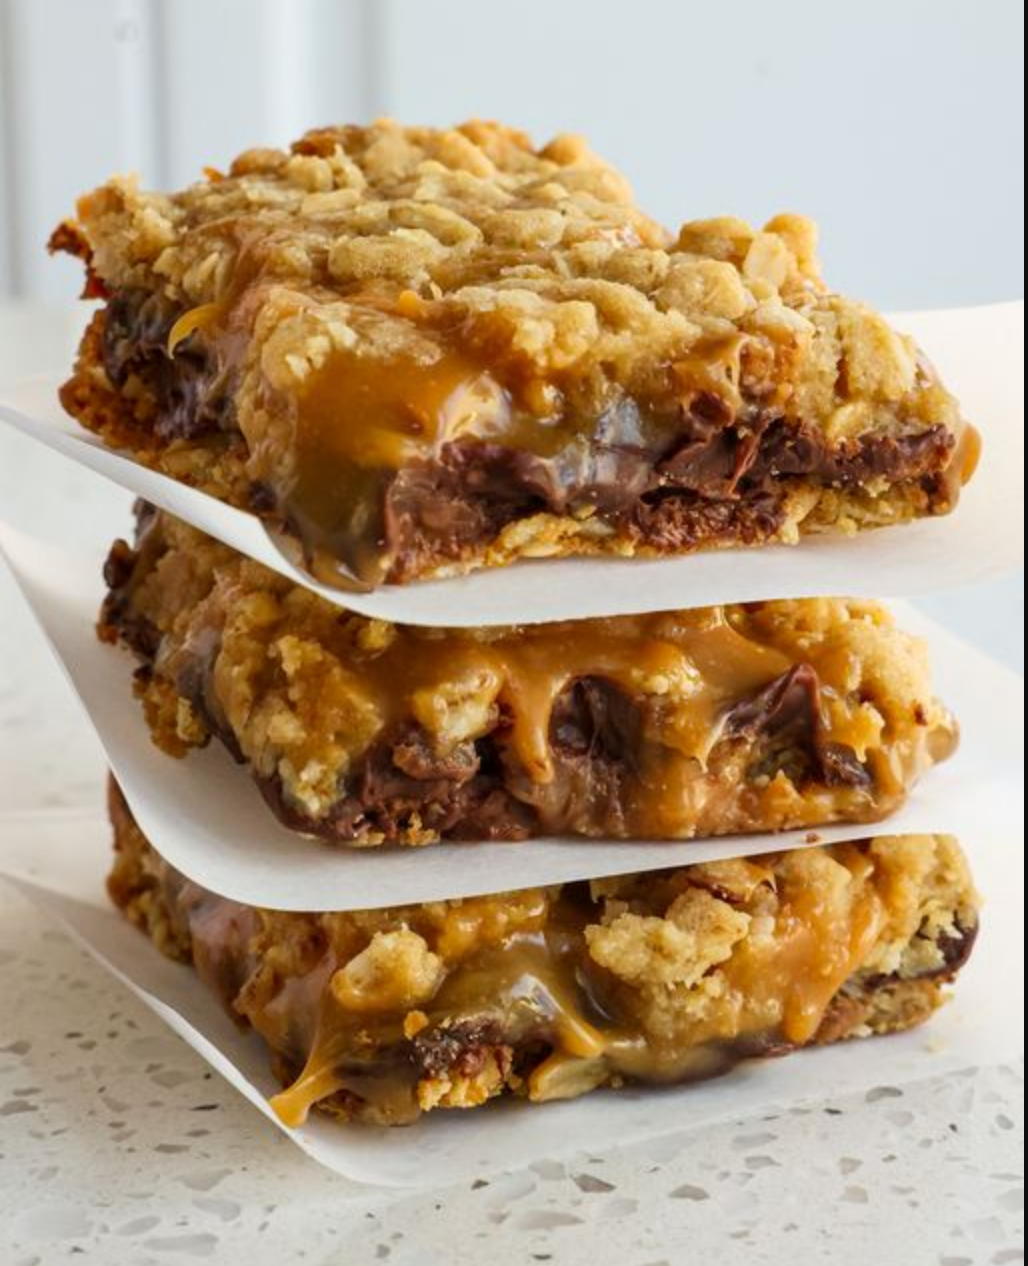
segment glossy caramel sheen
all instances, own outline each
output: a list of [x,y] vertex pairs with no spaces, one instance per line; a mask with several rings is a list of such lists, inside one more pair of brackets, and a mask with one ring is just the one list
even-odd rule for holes
[[373,582],[383,577],[384,528],[381,517],[385,485],[395,472],[418,460],[434,457],[445,442],[465,438],[512,443],[514,411],[508,392],[482,367],[453,347],[431,365],[413,364],[401,359],[384,361],[343,351],[334,353],[282,408],[292,427],[291,453],[267,472],[302,539],[314,554],[346,562],[359,577]]
[[[293,770],[327,769],[322,814],[340,799],[368,753],[416,738],[426,762],[470,764],[480,738],[502,761],[506,785],[516,798],[531,806],[546,833],[617,834],[633,838],[686,838],[697,833],[876,820],[900,804],[913,778],[949,754],[956,742],[956,726],[915,674],[897,695],[884,689],[877,669],[879,617],[837,610],[838,628],[793,642],[760,608],[725,607],[486,630],[439,630],[367,623],[295,595],[283,607],[230,587],[222,604],[204,604],[193,623],[161,650],[159,671],[169,681],[196,680],[198,667],[210,675],[203,696],[217,726],[236,733],[248,758],[263,760],[263,714],[271,715],[268,698],[283,695],[298,720],[288,728],[289,746],[274,753]],[[605,786],[588,784],[578,750],[592,734],[586,703],[569,691],[584,681],[610,706],[610,729],[592,736],[617,767],[617,822],[604,807]],[[814,694],[793,687],[792,720],[774,747],[775,723],[761,730],[761,693],[784,682],[802,666]],[[843,747],[864,767],[865,777],[832,781],[818,772],[817,755],[825,743]],[[727,724],[737,708],[756,708],[754,729],[740,733]]]
[[508,744],[533,782],[551,782],[550,721],[556,698],[576,679],[599,677],[632,696],[672,694],[690,703],[661,734],[662,742],[682,755],[703,760],[717,739],[722,711],[730,703],[759,689],[792,666],[787,656],[735,630],[721,607],[696,611],[527,626],[489,638],[473,637],[456,630],[437,638],[401,628],[386,654],[367,662],[367,681],[385,707],[433,696],[433,682],[467,683],[468,694],[487,694],[511,716]]

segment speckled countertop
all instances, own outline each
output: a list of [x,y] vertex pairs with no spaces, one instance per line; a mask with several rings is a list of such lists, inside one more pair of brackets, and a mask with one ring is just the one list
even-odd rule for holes
[[[559,1161],[540,1159],[530,1170],[444,1191],[397,1194],[360,1189],[306,1159],[137,1000],[14,890],[0,880],[0,1264],[30,1266],[73,1259],[101,1263],[243,1262],[386,1263],[408,1266],[550,1262],[661,1266],[687,1262],[877,1262],[952,1266],[1023,1261],[1023,1065],[972,1068],[955,1075],[833,1099],[815,1084],[805,1105],[756,1119],[727,1122],[657,1142]],[[104,763],[95,741],[5,576],[0,578],[0,810],[7,826],[30,831],[36,814],[97,813]],[[124,528],[124,501],[100,481],[0,430],[0,513],[50,539],[108,539]],[[1017,667],[1020,650],[1021,581],[1013,580],[932,602],[933,613]],[[0,307],[0,381],[62,363],[72,334],[64,313]]]

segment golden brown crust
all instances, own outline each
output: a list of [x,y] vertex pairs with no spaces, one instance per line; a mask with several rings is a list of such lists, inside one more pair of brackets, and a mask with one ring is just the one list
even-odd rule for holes
[[925,1020],[942,1000],[942,988],[969,954],[977,923],[977,902],[962,853],[949,836],[894,837],[478,898],[343,914],[287,914],[244,908],[205,893],[170,870],[142,836],[116,789],[111,802],[117,853],[110,884],[112,897],[167,953],[192,963],[233,1013],[264,1036],[285,1089],[274,1106],[293,1125],[313,1106],[349,1119],[395,1123],[435,1108],[473,1107],[508,1092],[537,1101],[576,1096],[603,1085],[686,1080],[722,1071],[741,1058],[906,1028]]
[[[451,325],[462,322],[462,341],[487,348],[490,364],[506,357],[530,364],[545,378],[571,367],[628,385],[708,339],[749,333],[756,340],[748,374],[771,373],[766,356],[792,362],[798,384],[788,393],[778,380],[784,407],[824,419],[839,436],[867,429],[853,406],[828,423],[841,390],[849,402],[897,402],[917,387],[917,351],[872,313],[825,291],[816,262],[814,226],[799,216],[777,215],[761,232],[732,217],[687,223],[675,238],[636,208],[625,180],[577,138],[561,137],[538,151],[521,132],[478,122],[454,130],[403,128],[386,120],[368,128],[342,127],[308,133],[292,151],[252,151],[237,158],[227,178],[201,181],[174,195],[143,192],[132,178],[117,177],[81,200],[74,235],[90,242],[92,265],[109,287],[159,292],[183,310],[241,299],[239,271],[259,308],[254,327],[266,372],[287,382],[302,379],[334,345],[361,344],[369,357],[434,357],[431,335],[420,333],[425,308],[411,301],[409,311],[377,313],[366,288],[384,282],[442,305]],[[727,355],[702,367],[740,383]],[[938,396],[931,401],[938,417],[953,419]],[[782,345],[759,339],[770,331]]]

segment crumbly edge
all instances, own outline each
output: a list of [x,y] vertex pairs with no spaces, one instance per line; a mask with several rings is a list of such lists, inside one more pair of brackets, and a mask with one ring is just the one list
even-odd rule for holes
[[[144,192],[132,178],[115,178],[78,202],[78,223],[66,226],[54,246],[83,253],[99,285],[161,294],[185,310],[237,299],[241,271],[245,290],[262,293],[253,333],[264,346],[262,369],[273,383],[302,380],[335,346],[373,356],[431,359],[435,353],[425,326],[460,326],[467,345],[484,350],[493,366],[509,361],[543,379],[587,378],[597,367],[623,385],[638,378],[639,366],[666,361],[740,332],[761,339],[781,375],[802,385],[804,400],[787,402],[808,416],[829,419],[844,357],[846,398],[873,406],[907,398],[927,376],[913,345],[865,307],[826,292],[816,260],[816,227],[799,215],[778,215],[759,231],[733,216],[687,222],[675,236],[640,211],[623,176],[575,137],[561,136],[540,150],[513,128],[476,122],[453,129],[407,128],[382,120],[366,128],[324,128],[301,137],[289,151],[255,150],[241,155],[230,168],[172,194]],[[410,295],[394,321],[363,309],[363,297],[384,286],[393,295]],[[832,423],[840,436],[853,434],[860,421],[851,408]],[[944,395],[929,410],[953,416]]]

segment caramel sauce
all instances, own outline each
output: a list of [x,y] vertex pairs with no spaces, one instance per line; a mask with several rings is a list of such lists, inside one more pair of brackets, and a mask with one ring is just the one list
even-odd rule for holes
[[290,471],[284,483],[276,470],[268,472],[301,538],[320,553],[343,561],[360,577],[373,580],[382,578],[384,538],[382,494],[390,475],[420,458],[433,455],[444,442],[459,438],[495,439],[504,436],[510,427],[511,403],[507,393],[490,374],[453,348],[432,365],[384,360],[337,350],[302,385],[293,399],[278,401],[290,425]]
[[[771,925],[747,934],[715,969],[722,981],[710,1005],[680,1008],[675,1024],[655,1035],[646,1022],[645,993],[617,982],[589,958],[583,929],[599,915],[581,886],[565,886],[558,895],[527,902],[518,919],[524,929],[491,941],[504,922],[490,916],[490,903],[501,913],[503,898],[455,903],[451,915],[459,921],[466,905],[466,929],[443,927],[437,950],[449,945],[457,956],[446,960],[446,975],[432,999],[419,1005],[415,1030],[490,1021],[490,1035],[483,1039],[519,1050],[548,1050],[530,1071],[524,1091],[540,1101],[575,1094],[615,1078],[664,1084],[712,1074],[764,1046],[802,1045],[814,1039],[836,992],[866,961],[904,894],[858,843],[832,847],[831,858],[850,873],[843,901],[805,873],[792,877],[769,856],[754,876],[778,894]],[[380,1120],[403,1122],[417,1116],[417,1083],[424,1074],[406,1044],[407,1007],[349,1008],[330,984],[342,962],[329,942],[305,952],[306,971],[294,963],[268,974],[269,959],[255,947],[261,912],[210,894],[161,863],[156,867],[171,920],[188,929],[197,974],[226,1002],[242,1013],[273,1050],[302,1071],[271,1103],[285,1125],[301,1126],[312,1106],[342,1090],[366,1100]],[[476,925],[477,940],[462,934]]]
[[[422,361],[400,350],[396,356],[363,354],[337,345],[323,354],[291,391],[279,391],[264,383],[262,404],[273,424],[252,446],[254,475],[273,488],[288,525],[299,535],[309,568],[320,578],[345,588],[357,581],[371,586],[384,580],[394,559],[388,556],[383,495],[396,472],[438,456],[444,445],[461,439],[491,443],[549,458],[579,443],[596,428],[596,416],[575,414],[565,407],[562,381],[545,379],[509,357],[500,372],[487,352],[468,348],[460,328],[438,318],[433,303],[412,292],[369,288],[349,297],[356,313],[381,312],[407,322],[422,340]],[[201,327],[210,345],[231,341],[250,319],[243,307],[255,304],[244,292],[242,303],[227,316],[182,317],[184,331]],[[644,446],[655,440],[660,424],[652,420],[641,423],[632,441]]]
[[[683,612],[525,626],[501,631],[489,640],[453,629],[441,637],[398,626],[394,640],[384,653],[352,665],[384,715],[397,720],[417,709],[417,699],[435,695],[439,686],[466,683],[469,698],[489,696],[510,720],[503,742],[532,782],[545,785],[554,778],[550,731],[554,706],[560,694],[579,678],[601,678],[638,700],[647,694],[659,703],[662,692],[686,697],[688,706],[670,709],[670,719],[652,737],[681,764],[684,756],[703,763],[717,740],[725,708],[769,683],[794,665],[786,655],[747,637],[733,626],[722,607]],[[655,767],[640,789],[644,797],[660,792],[668,771]]]
[[[832,901],[818,885],[773,875],[764,881],[777,886],[779,901],[772,927],[744,937],[716,970],[723,979],[714,1003],[693,1009],[683,1006],[673,1030],[656,1037],[638,1011],[641,995],[608,977],[588,956],[582,929],[598,912],[567,886],[551,904],[542,932],[517,933],[448,963],[448,973],[432,1000],[419,1006],[417,1028],[491,1020],[496,1036],[488,1039],[516,1049],[549,1049],[528,1078],[527,1093],[537,1099],[562,1097],[614,1078],[648,1082],[673,1082],[710,1074],[765,1045],[802,1045],[813,1040],[835,994],[866,960],[887,922],[891,901],[898,900],[860,845],[835,845],[830,855],[850,872],[848,900]],[[302,1069],[293,1082],[270,1102],[285,1124],[298,1127],[314,1104],[342,1090],[368,1100],[379,1119],[401,1122],[417,1116],[417,1082],[423,1074],[406,1052],[405,1009],[373,1011],[347,1009],[329,983],[340,964],[329,947],[306,973],[286,977],[263,999],[248,998],[240,1009],[273,1049]],[[219,919],[206,904],[190,909],[194,952],[201,961],[216,961],[231,951],[247,965],[232,919]],[[237,970],[220,978],[220,992],[231,1001]],[[210,902],[240,909],[211,896]]]
[[186,310],[174,323],[168,335],[166,347],[167,355],[173,359],[177,347],[194,333],[211,329],[219,323],[224,315],[224,305],[217,303],[210,303]]
[[724,401],[733,411],[741,410],[743,403],[739,388],[741,372],[741,353],[747,337],[740,333],[727,336],[700,339],[687,357],[675,361],[671,368],[673,378],[680,386],[682,403],[686,408],[699,396],[708,395]]
[[981,433],[972,425],[966,422],[960,434],[952,463],[953,470],[959,481],[954,490],[954,494],[959,490],[959,486],[968,483],[976,471],[981,456],[982,446]]
[[[495,1017],[506,1045],[545,1040],[567,1057],[584,1061],[604,1056],[608,1038],[587,1016],[589,1001],[578,981],[580,942],[552,934],[514,936],[501,946],[472,955],[453,970],[433,999],[428,1019]],[[365,1047],[372,1065],[384,1049],[401,1042],[405,1012],[383,1015],[370,1022],[366,1015],[345,1010],[334,993],[315,985],[304,992],[310,1051],[296,1080],[270,1101],[286,1125],[300,1126],[315,1103],[342,1088],[358,1095],[375,1085],[377,1111],[390,1120],[402,1121],[413,1115],[417,1070],[412,1064],[374,1069],[360,1053]],[[251,1018],[255,1027],[274,1046],[261,1015]],[[324,983],[327,975],[320,965],[310,977]]]
[[862,894],[841,917],[815,885],[794,893],[776,923],[776,940],[780,939],[769,963],[757,955],[740,955],[738,961],[730,964],[726,973],[733,987],[749,997],[781,1006],[781,1033],[788,1042],[798,1045],[811,1041],[833,996],[865,959],[878,938],[885,921],[885,906],[868,882],[873,865],[862,852],[841,849],[837,858],[849,869],[853,883]]
[[432,364],[421,365],[402,360],[389,361],[338,350],[304,382],[297,394],[296,440],[300,457],[312,463],[324,460],[396,468],[434,448],[443,441],[468,435],[484,440],[504,433],[510,425],[510,401],[507,394],[485,370],[453,347]]

